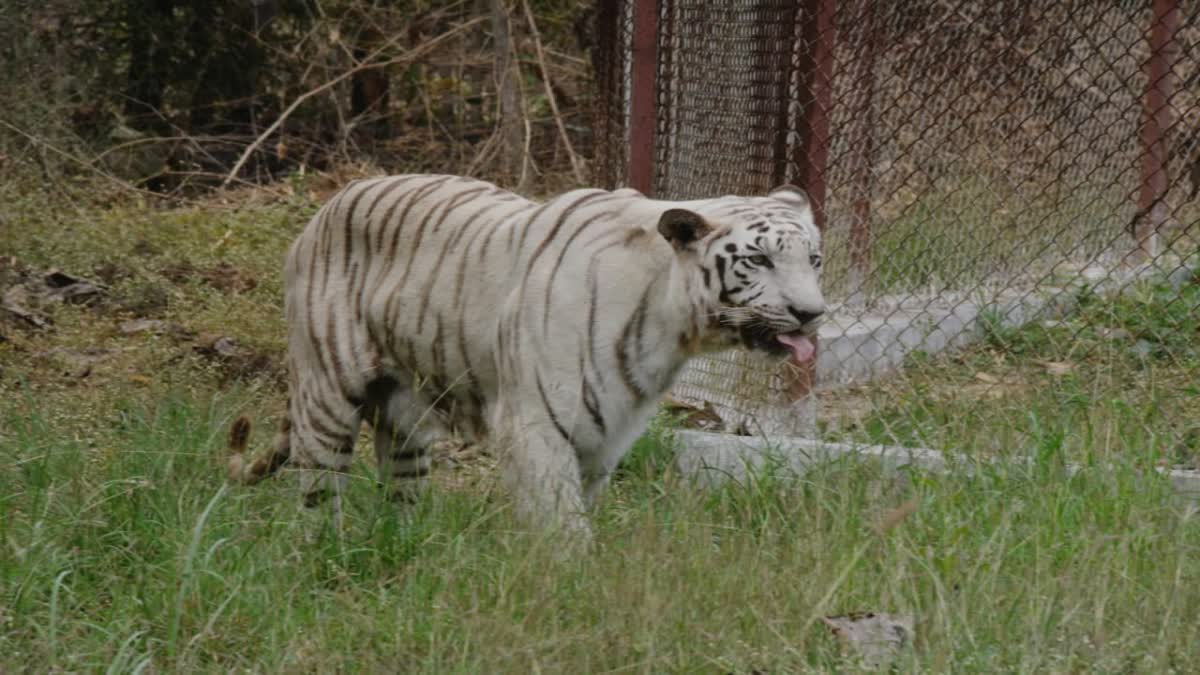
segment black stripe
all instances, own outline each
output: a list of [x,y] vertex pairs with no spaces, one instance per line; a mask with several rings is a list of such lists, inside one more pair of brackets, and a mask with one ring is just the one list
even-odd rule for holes
[[[362,230],[364,267],[363,274],[364,280],[368,280],[379,255],[372,243],[373,237],[379,241],[379,249],[382,245],[383,232],[388,221],[386,217],[381,221],[377,222],[372,218],[377,206],[397,189],[404,186],[417,177],[413,176],[395,177],[391,179],[388,185],[371,203],[364,218]],[[365,299],[366,289],[365,285],[357,300],[360,315]],[[399,199],[394,201],[385,214],[385,216],[390,216],[392,209],[403,199]]]
[[397,220],[385,260],[386,264],[389,268],[395,259],[400,237],[409,214],[418,202],[438,190],[442,185],[450,180],[453,176],[446,176],[431,182],[414,191],[411,198]]
[[413,240],[409,246],[409,254],[407,263],[405,265],[397,289],[404,289],[414,264],[416,260],[417,254],[423,241],[426,228],[433,217],[436,211],[439,206],[443,207],[443,218],[453,202],[453,198],[448,202],[437,202],[431,206],[417,227]]
[[496,347],[495,356],[497,371],[497,380],[500,380],[507,372],[507,364],[505,356],[504,334],[503,321],[497,322],[496,337]]
[[377,180],[363,180],[359,191],[350,202],[346,210],[346,216],[342,221],[342,236],[344,240],[342,244],[343,249],[342,256],[342,270],[350,268],[350,253],[354,249],[350,243],[354,238],[354,211],[359,209],[359,203],[378,182]]
[[[532,214],[528,218],[521,220],[521,235],[516,250],[519,252],[524,250],[524,245],[525,239],[535,223],[549,208],[556,205],[560,201],[556,199],[544,203]],[[511,228],[509,234],[509,239],[506,245],[506,250],[512,250],[513,240],[516,230]]]
[[[598,304],[598,283],[596,269],[603,253],[612,248],[620,246],[620,242],[612,242],[591,253],[586,277],[589,288],[588,323],[587,340],[589,357],[592,362],[596,362],[595,347],[596,315],[596,308]],[[589,240],[588,246],[600,240],[604,235]]]
[[[638,317],[634,331],[634,349],[635,359],[641,361],[643,351],[642,344],[644,335],[645,319],[648,311],[641,311]],[[656,278],[647,289],[647,295],[657,280]]]
[[420,466],[414,469],[401,470],[394,470],[390,476],[394,479],[411,479],[424,477],[429,475],[430,471],[430,466]]
[[717,269],[717,274],[720,285],[719,301],[724,304],[730,303],[729,295],[726,289],[725,278],[726,262],[725,257],[719,254],[715,256],[715,261]]
[[[375,229],[376,239],[373,249],[377,251],[382,251],[388,228],[396,211],[402,204],[411,203],[412,199],[417,198],[421,191],[426,186],[421,186],[412,192],[405,195],[391,203]],[[423,179],[428,178],[425,176],[411,176],[401,181],[402,184],[406,184],[412,180],[417,179]]]
[[598,220],[611,214],[609,213],[601,213],[584,220],[568,239],[562,248],[546,283],[544,297],[543,320],[543,335],[548,334],[548,325],[551,308],[551,294],[556,276],[563,263],[570,246],[587,227]]
[[489,188],[484,186],[462,192],[452,198],[450,203],[442,215],[431,231],[434,234],[439,231],[446,218],[451,211],[465,204],[469,203],[482,196],[481,193]]
[[717,244],[732,233],[732,228],[726,227],[713,234],[711,239],[706,244],[704,252],[706,256],[711,250]]
[[336,312],[332,311],[327,312],[326,332],[326,339],[329,349],[335,384],[345,393],[347,389],[345,376],[346,366],[340,353],[340,345],[337,333]]
[[[435,191],[444,183],[450,180],[453,176],[443,176],[416,189],[407,195],[409,197],[402,212],[396,220],[388,250],[382,262],[385,272],[380,283],[376,284],[372,291],[368,307],[376,307],[375,301],[380,292],[391,284],[384,283],[388,277],[386,271],[391,269],[396,255],[400,237],[409,214],[415,205],[422,199]],[[404,200],[397,200],[389,209],[381,223],[380,232],[380,239],[377,248],[382,249],[383,234],[391,223],[392,213]],[[389,298],[384,308],[384,320],[387,321],[393,298]],[[400,287],[393,287],[392,291],[398,291]]]
[[320,224],[319,256],[324,259],[324,266],[321,270],[322,274],[321,291],[323,292],[327,288],[331,265],[332,249],[332,232],[334,228],[331,221],[342,201],[349,192],[349,187],[340,193],[330,205],[329,211],[322,220]]
[[466,273],[469,267],[469,253],[471,248],[478,239],[480,235],[487,231],[495,231],[497,225],[493,222],[485,222],[485,225],[490,225],[490,227],[482,227],[476,230],[474,234],[467,242],[462,249],[462,253],[458,262],[456,274],[456,282],[454,296],[454,304],[457,305],[461,303]]
[[[353,229],[356,222],[354,218],[354,214],[360,201],[368,194],[370,190],[382,182],[378,180],[365,181],[363,188],[352,200],[346,212],[344,222],[344,247],[343,270],[349,269],[352,253]],[[365,228],[369,223],[364,223]]]
[[361,323],[363,318],[362,304],[361,300],[365,287],[365,269],[357,259],[351,265],[348,277],[347,291],[353,302],[351,307],[353,315],[357,323]]
[[[441,272],[446,266],[444,262],[451,245],[457,239],[454,237],[448,237],[436,259],[439,263],[435,263],[421,293],[421,299],[418,311],[417,326],[422,326],[434,286]],[[442,218],[434,228],[435,233],[439,225],[443,222],[450,211],[464,203],[460,201],[447,207]],[[464,232],[466,223],[458,228],[458,233]],[[476,193],[484,188],[480,188]]]
[[429,374],[437,378],[443,374],[442,344],[443,334],[443,328],[440,314],[435,314],[435,332],[431,347],[432,354],[431,356],[433,372]]
[[322,371],[327,369],[328,365],[325,361],[320,339],[317,333],[317,328],[315,320],[316,312],[316,305],[314,294],[316,284],[314,278],[317,265],[317,246],[312,242],[310,253],[310,262],[304,280],[306,284],[305,303],[305,322],[310,343],[317,357],[318,365]]
[[535,381],[544,406],[555,428],[567,443],[575,447],[570,435],[560,422],[557,415],[551,406],[544,389],[540,374],[535,372]]
[[[583,196],[562,209],[550,231],[524,265],[525,271],[522,282],[522,292],[524,292],[523,286],[528,280],[533,271],[533,265],[536,260],[546,249],[558,232],[565,221],[575,209],[594,198],[607,194],[602,191],[595,191]],[[537,217],[536,213],[526,224],[518,248],[517,259],[520,260],[520,251],[524,250],[525,235],[532,227]],[[525,303],[520,303],[516,309],[516,321],[521,322],[525,307]],[[548,330],[548,315],[544,313],[543,331]],[[546,306],[548,309],[549,301],[550,287],[547,283],[546,296]]]
[[434,226],[432,232],[436,232],[452,211],[465,202],[464,197],[472,197],[485,188],[451,195],[447,201],[433,204],[424,218],[419,225],[411,251],[410,262],[415,258],[416,252],[424,238],[424,233],[438,206],[442,207],[441,214]]
[[307,493],[303,496],[303,503],[306,508],[315,508],[321,504],[332,495],[332,491],[322,488],[315,491]]
[[515,227],[515,223],[507,222],[502,220],[493,222],[490,228],[488,228],[487,235],[483,240],[480,246],[478,254],[478,260],[481,264],[485,259],[486,255],[492,239],[499,230],[501,225],[507,224],[510,228]]
[[[478,259],[481,263],[485,258],[490,247],[493,236],[499,231],[501,225],[506,225],[509,229],[509,242],[508,249],[511,249],[512,238],[515,234],[515,228],[523,226],[527,227],[533,218],[536,218],[550,204],[543,204],[539,205],[531,202],[529,205],[524,206],[511,214],[495,221],[495,225],[485,238],[479,251]],[[533,208],[537,210],[530,219],[522,219],[518,221],[513,218],[523,210]]]
[[390,457],[391,461],[397,462],[402,461],[411,461],[421,459],[425,454],[425,449],[420,447],[408,447],[397,449],[391,452]]
[[[486,409],[486,399],[480,394],[476,384],[476,388],[469,392],[469,398],[473,409],[472,413],[468,418],[474,433],[479,437],[484,436],[487,432],[487,423],[484,418],[484,414]],[[469,370],[468,373],[474,382],[474,375]]]
[[465,318],[466,306],[464,302],[459,305],[459,310],[457,337],[457,345],[462,358],[464,371],[467,375],[469,383],[469,387],[472,395],[477,396],[480,389],[480,383],[474,371],[467,347],[465,333]]
[[385,198],[393,192],[415,178],[417,176],[409,176],[405,177],[390,177],[386,188],[380,192],[372,202],[368,208],[364,217],[364,221],[369,227],[372,223],[371,218],[377,207]]
[[589,279],[589,295],[588,318],[587,343],[587,353],[591,361],[595,363],[595,339],[594,339],[596,328],[596,308],[598,305],[598,284],[596,279],[593,277]]
[[627,343],[635,325],[642,321],[647,310],[649,294],[654,285],[653,282],[647,285],[640,299],[637,307],[622,329],[621,334],[614,347],[619,373],[624,383],[636,400],[640,400],[645,397],[647,393],[636,381],[633,376],[632,367],[627,350]]
[[602,436],[606,433],[605,422],[600,407],[599,401],[594,390],[586,376],[583,356],[581,353],[579,363],[581,383],[581,397],[585,407]]
[[[325,441],[325,445],[329,446],[333,451],[339,454],[345,454],[342,449],[347,445],[349,437],[347,433],[328,428],[324,423],[310,415],[307,426],[309,433],[323,437]],[[351,445],[350,452],[354,449]]]
[[322,413],[325,417],[323,423],[326,428],[330,426],[338,427],[341,431],[334,431],[342,436],[350,433],[350,425],[345,424],[344,416],[329,407],[329,403],[326,396],[321,396],[306,394],[302,402],[308,414],[307,419],[311,422],[315,417],[316,412]]
[[[542,254],[549,246],[557,236],[569,216],[587,202],[599,197],[610,194],[603,191],[596,191],[583,196],[567,206],[560,212],[554,224],[535,250],[528,263],[526,278],[528,278],[533,265]],[[524,237],[521,239],[523,245]]]
[[[453,305],[461,305],[466,273],[469,267],[469,253],[476,240],[485,232],[493,232],[497,229],[497,223],[512,214],[508,214],[496,220],[483,220],[483,227],[478,228],[464,246],[457,265],[456,282]],[[467,226],[473,223],[488,210],[486,206],[463,223],[459,234],[466,231]],[[514,213],[518,212],[522,209],[517,209]],[[479,259],[482,263],[482,254]]]

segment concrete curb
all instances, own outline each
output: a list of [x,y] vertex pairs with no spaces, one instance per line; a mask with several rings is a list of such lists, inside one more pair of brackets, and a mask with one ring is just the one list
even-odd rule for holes
[[[691,430],[678,430],[676,434],[677,446],[676,465],[682,474],[702,485],[715,486],[730,480],[741,481],[766,466],[772,465],[800,477],[812,468],[835,461],[844,460],[856,462],[876,461],[885,472],[894,473],[903,468],[908,467],[944,474],[959,471],[969,474],[985,464],[963,460],[953,460],[932,449],[876,445],[861,445],[827,442],[795,437],[778,437],[770,440],[760,437],[736,436]],[[1200,502],[1200,470],[1161,469],[1157,472],[1167,479],[1178,497],[1188,502]],[[1018,465],[1019,460],[1004,462],[998,460],[989,464],[997,467]],[[1068,465],[1065,470],[1071,474],[1091,468]]]
[[919,350],[931,355],[973,343],[983,335],[984,316],[992,317],[1004,328],[1016,328],[1037,320],[1061,318],[1074,310],[1079,292],[1086,288],[1099,295],[1119,294],[1128,290],[1132,283],[1160,276],[1177,287],[1195,276],[1196,270],[1181,265],[1166,275],[1158,267],[1147,265],[1131,269],[1094,265],[1082,269],[1067,283],[1033,289],[1005,289],[984,298],[893,296],[879,299],[876,304],[883,308],[864,313],[835,313],[820,330],[821,345],[817,365],[818,390],[872,380],[900,367],[910,353]]

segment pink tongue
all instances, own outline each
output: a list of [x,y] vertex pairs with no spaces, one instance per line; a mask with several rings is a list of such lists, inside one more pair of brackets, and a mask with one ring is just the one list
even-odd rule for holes
[[797,364],[805,364],[812,361],[815,354],[815,345],[809,337],[795,334],[780,334],[776,336],[779,341],[791,350],[793,361]]

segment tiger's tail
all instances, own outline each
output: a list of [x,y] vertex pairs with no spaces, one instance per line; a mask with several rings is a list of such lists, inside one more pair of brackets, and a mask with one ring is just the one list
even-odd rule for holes
[[230,455],[227,460],[227,474],[230,482],[245,485],[253,485],[275,474],[290,457],[290,419],[285,417],[271,449],[266,453],[247,463],[245,455],[252,424],[246,416],[239,416],[231,426],[229,436],[229,445]]

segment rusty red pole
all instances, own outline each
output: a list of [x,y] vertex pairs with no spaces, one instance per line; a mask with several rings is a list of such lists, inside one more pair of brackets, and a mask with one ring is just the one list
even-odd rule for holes
[[650,197],[653,191],[655,156],[655,129],[657,121],[656,97],[657,49],[659,10],[657,0],[634,0],[631,75],[631,93],[630,97],[631,125],[629,139],[629,185]]
[[[801,43],[798,62],[799,72],[800,117],[796,120],[795,127],[799,133],[799,141],[793,150],[793,161],[796,166],[796,183],[808,193],[813,206],[814,218],[818,227],[824,229],[825,224],[826,172],[829,142],[829,115],[832,103],[832,76],[835,35],[834,19],[835,5],[834,0],[804,0],[797,15]],[[815,366],[792,368],[792,377],[788,378],[788,393],[795,405],[805,406],[815,383]],[[814,336],[814,342],[819,349],[819,343]],[[811,418],[811,406],[807,412]]]
[[872,231],[870,221],[872,178],[872,157],[873,153],[875,62],[877,36],[875,30],[873,0],[863,0],[858,21],[860,33],[861,47],[857,54],[857,86],[859,99],[856,106],[855,121],[856,130],[852,137],[851,146],[853,173],[851,180],[855,193],[851,208],[852,218],[850,226],[850,285],[852,296],[863,296],[870,272]]
[[805,0],[798,15],[800,22],[801,50],[799,62],[801,116],[796,125],[800,138],[793,155],[797,170],[796,178],[799,185],[807,191],[813,203],[814,214],[818,227],[824,228],[825,222],[826,164],[828,155],[829,119],[832,97],[833,50],[835,37],[834,19],[835,5],[834,0]]
[[1146,260],[1155,254],[1155,236],[1167,218],[1167,209],[1164,199],[1168,186],[1168,154],[1166,144],[1166,132],[1172,125],[1172,112],[1170,104],[1177,82],[1172,68],[1178,58],[1178,43],[1175,39],[1180,27],[1181,15],[1177,0],[1154,0],[1149,37],[1150,52],[1145,68],[1148,80],[1144,103],[1144,117],[1141,138],[1143,149],[1142,177],[1138,201],[1139,213],[1143,214],[1134,225],[1134,235],[1136,242],[1135,259]]

